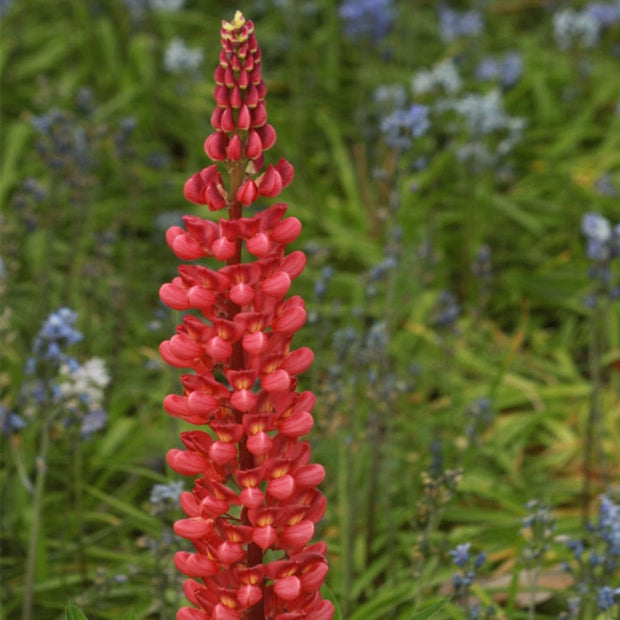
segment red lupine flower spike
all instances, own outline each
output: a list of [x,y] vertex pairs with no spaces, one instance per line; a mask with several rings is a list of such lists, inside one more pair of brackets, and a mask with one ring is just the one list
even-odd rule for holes
[[[326,548],[323,543],[310,544],[316,525],[325,512],[326,500],[317,487],[326,475],[322,465],[310,463],[310,445],[301,438],[312,429],[315,398],[311,392],[297,392],[297,376],[309,367],[314,357],[309,347],[291,349],[291,339],[306,320],[305,304],[299,295],[286,298],[293,279],[302,273],[306,260],[302,251],[286,253],[286,246],[300,236],[301,224],[296,217],[285,217],[287,205],[279,202],[251,217],[242,217],[243,206],[250,206],[259,196],[274,197],[294,179],[293,165],[283,159],[265,167],[264,152],[275,144],[276,132],[267,121],[266,87],[261,74],[261,55],[252,24],[238,11],[231,22],[222,22],[219,64],[215,71],[215,110],[210,118],[214,131],[204,142],[205,152],[215,163],[190,176],[183,189],[189,202],[208,206],[210,211],[226,209],[229,216],[216,222],[189,215],[184,217],[185,228],[173,225],[166,234],[167,243],[180,260],[212,259],[225,265],[180,265],[179,275],[159,289],[162,301],[174,310],[198,310],[202,318],[188,313],[174,335],[160,345],[161,356],[172,366],[192,370],[181,377],[184,393],[167,395],[162,406],[169,415],[210,430],[185,431],[180,436],[185,449],[173,448],[166,454],[169,466],[182,475],[195,476],[193,491],[182,493],[180,503],[186,517],[174,523],[174,531],[194,544],[195,552],[179,551],[173,559],[178,570],[189,577],[183,588],[192,606],[178,610],[177,620],[261,620],[265,618],[330,620],[335,612],[331,602],[322,600],[319,590],[327,574]],[[265,553],[272,549],[280,559],[268,561]],[[236,518],[231,517],[231,507],[241,506]],[[224,180],[218,162],[230,177]],[[243,255],[253,257],[248,263],[241,262]]]

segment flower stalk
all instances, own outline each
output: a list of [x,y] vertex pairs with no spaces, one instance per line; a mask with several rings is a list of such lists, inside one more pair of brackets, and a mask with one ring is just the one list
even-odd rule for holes
[[193,491],[181,494],[180,503],[186,517],[173,524],[176,534],[193,542],[196,552],[178,551],[173,561],[188,578],[183,590],[194,607],[182,607],[177,614],[178,620],[331,619],[335,610],[331,602],[323,600],[319,591],[327,572],[326,544],[311,543],[315,526],[325,512],[326,500],[317,487],[325,475],[322,465],[310,463],[310,444],[301,438],[313,427],[314,394],[297,390],[298,376],[312,364],[313,352],[308,348],[291,349],[291,339],[307,318],[303,298],[287,295],[292,282],[305,268],[305,255],[300,251],[286,252],[286,247],[301,233],[301,224],[296,217],[285,217],[288,205],[278,202],[248,218],[243,211],[261,197],[274,198],[293,180],[293,166],[285,160],[265,166],[264,152],[276,142],[276,131],[267,121],[265,84],[261,75],[261,55],[252,24],[238,11],[231,22],[222,22],[219,64],[215,71],[215,109],[210,120],[215,130],[204,142],[205,153],[216,163],[193,175],[184,186],[185,198],[212,211],[226,210],[228,217],[217,222],[190,215],[184,217],[185,229],[175,225],[166,232],[166,240],[177,257],[188,262],[208,258],[223,265],[216,269],[195,263],[180,265],[178,276],[160,288],[160,297],[168,307],[186,312],[174,335],[159,346],[162,357],[170,365],[192,371],[181,376],[183,395],[171,394],[163,400],[166,413],[206,429],[181,432],[184,449],[171,449],[166,457],[170,467],[182,475],[196,476]]

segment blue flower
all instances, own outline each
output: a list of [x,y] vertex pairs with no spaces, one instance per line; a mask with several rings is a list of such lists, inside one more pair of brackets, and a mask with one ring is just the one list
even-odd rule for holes
[[605,243],[611,239],[612,231],[609,221],[604,217],[595,213],[586,213],[582,218],[581,227],[584,234],[588,239],[592,239],[601,243]]
[[470,555],[469,556],[471,544],[470,542],[458,545],[457,547],[449,552],[453,559],[454,564],[462,569],[469,561]]
[[419,104],[414,104],[406,109],[398,109],[382,119],[381,124],[381,130],[384,135],[387,144],[391,147],[400,150],[406,150],[411,146],[413,138],[418,138],[425,134],[428,130],[430,126],[429,115],[429,110],[427,106]]
[[613,589],[609,586],[602,586],[598,591],[597,602],[599,610],[604,611],[611,609],[615,603],[615,597],[620,595],[620,588]]
[[586,6],[583,12],[597,21],[601,27],[608,27],[620,21],[620,2],[616,1],[615,3],[593,2]]
[[63,351],[64,347],[72,345],[78,342],[82,339],[82,334],[73,327],[73,325],[77,319],[77,314],[68,308],[63,307],[55,312],[51,313],[42,326],[34,342],[33,348],[33,352],[35,356],[58,363],[65,362],[70,364],[71,362],[65,355]]
[[473,10],[469,11],[457,11],[446,6],[439,8],[440,30],[441,38],[446,42],[450,42],[460,37],[470,37],[479,35],[483,29],[483,23],[481,14],[477,11]]
[[598,42],[600,33],[601,25],[597,18],[593,15],[585,11],[581,12],[571,9],[565,9],[556,13],[553,18],[553,25],[554,35],[558,47],[562,50],[567,50],[572,47],[593,48]]
[[8,410],[0,404],[0,430],[3,434],[10,435],[18,432],[26,426],[26,422],[19,415],[12,411]]
[[349,39],[356,40],[362,38],[370,38],[377,42],[384,38],[391,28],[395,14],[392,0],[347,0],[340,5],[339,13],[342,20],[345,34]]
[[518,52],[508,52],[501,61],[493,57],[488,57],[484,59],[478,64],[475,74],[478,79],[485,81],[499,81],[502,86],[507,89],[515,85],[519,80],[522,74],[522,58]]

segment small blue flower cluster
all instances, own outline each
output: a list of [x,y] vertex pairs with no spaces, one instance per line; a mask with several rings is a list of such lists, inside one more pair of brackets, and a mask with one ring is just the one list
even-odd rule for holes
[[607,495],[601,495],[598,517],[598,523],[589,523],[586,532],[586,537],[582,539],[563,538],[572,555],[572,560],[563,564],[564,568],[575,575],[577,596],[571,599],[569,612],[563,617],[570,618],[577,617],[581,610],[588,606],[588,602],[595,601],[599,611],[607,611],[620,601],[620,580],[618,576],[620,567],[620,503],[615,502]]
[[473,445],[478,441],[480,436],[490,425],[494,417],[493,412],[491,398],[484,396],[478,398],[470,405],[465,409],[465,416],[467,421],[466,430],[466,434],[469,446]]
[[59,423],[62,428],[79,427],[82,438],[86,438],[104,427],[107,421],[107,413],[103,405],[104,391],[110,380],[105,364],[100,358],[92,358],[81,365],[76,359],[67,353],[68,348],[82,340],[82,334],[74,327],[78,314],[64,306],[50,314],[35,337],[32,348],[32,354],[26,363],[27,380],[23,384],[20,391],[21,407],[20,414],[0,406],[0,427],[4,434],[17,433],[27,425],[26,420],[46,420],[51,423]]
[[170,73],[179,74],[189,72],[195,72],[203,62],[204,54],[200,48],[190,48],[181,37],[175,37],[170,41],[165,50],[163,62],[165,70]]
[[598,43],[603,30],[620,22],[620,1],[606,3],[602,2],[592,2],[581,10],[563,9],[554,14],[553,21],[553,31],[557,46],[562,50],[567,51],[571,49],[589,49],[595,47]]
[[354,41],[366,38],[378,43],[389,33],[395,17],[395,12],[392,0],[346,0],[340,6],[339,13],[342,20],[346,37]]
[[460,307],[453,293],[444,290],[439,295],[434,311],[434,323],[437,327],[446,329],[454,326],[461,313]]
[[483,611],[479,603],[474,597],[470,596],[470,588],[474,581],[479,570],[486,561],[486,554],[482,551],[474,557],[470,556],[471,542],[461,544],[457,545],[454,549],[449,551],[454,564],[461,570],[453,576],[453,583],[457,599],[466,609],[469,619],[488,618],[495,617],[495,609],[491,606]]
[[27,369],[30,373],[35,371],[37,360],[43,360],[53,363],[58,369],[62,363],[75,367],[76,361],[64,353],[65,348],[79,342],[82,338],[82,334],[73,327],[79,315],[68,308],[63,307],[48,316],[35,339],[33,345],[33,356],[28,360]]
[[392,148],[400,152],[410,148],[414,138],[419,138],[427,132],[430,126],[429,115],[429,110],[427,106],[419,104],[414,104],[406,108],[397,109],[381,120],[381,129],[386,143]]
[[[433,101],[428,104],[433,126],[439,127],[452,138],[450,144],[458,159],[475,172],[489,169],[508,156],[521,139],[526,124],[524,119],[510,116],[505,110],[502,91],[498,86],[486,92],[470,92],[462,93],[463,81],[454,60],[446,59],[437,64],[434,68],[418,70],[413,77],[411,85],[413,94],[419,97],[433,97]],[[506,89],[519,78],[521,71],[521,61],[519,55],[506,56],[503,63],[489,58],[478,67],[479,78],[494,79]]]
[[589,275],[594,284],[595,289],[593,294],[586,299],[586,304],[591,307],[595,307],[602,298],[607,297],[612,300],[620,298],[620,285],[614,284],[613,269],[613,263],[620,255],[620,223],[612,227],[608,219],[597,213],[587,213],[582,217],[581,226],[582,232],[586,238],[586,256],[590,262]]
[[523,69],[523,62],[520,54],[514,51],[505,54],[502,58],[488,57],[482,60],[478,65],[475,71],[476,77],[482,81],[491,81],[498,82],[505,89],[509,89],[518,83],[521,77]]
[[479,11],[474,10],[464,11],[458,11],[446,6],[441,6],[438,11],[439,15],[440,29],[440,33],[441,37],[444,42],[451,42],[461,37],[474,37],[482,33],[484,26],[482,16]]
[[547,552],[550,548],[556,528],[556,523],[551,512],[550,506],[536,499],[529,501],[526,505],[527,515],[522,521],[522,533],[526,541],[525,545],[522,552],[522,556],[525,563],[529,568],[536,566],[544,557]]

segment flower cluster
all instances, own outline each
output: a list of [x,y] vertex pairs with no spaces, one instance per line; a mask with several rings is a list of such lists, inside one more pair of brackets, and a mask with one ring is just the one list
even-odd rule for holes
[[345,0],[340,7],[339,12],[344,25],[345,34],[350,39],[355,40],[366,37],[378,42],[386,36],[390,29],[395,17],[395,12],[392,0]]
[[189,48],[181,38],[175,37],[169,43],[166,48],[163,61],[166,71],[172,73],[179,73],[196,71],[202,63],[203,59],[203,52],[199,49],[193,48]]
[[505,90],[515,86],[521,77],[523,64],[521,56],[518,52],[512,52],[506,53],[502,58],[490,56],[482,60],[476,68],[475,74],[477,78],[483,81],[498,81]]
[[[78,427],[82,438],[86,438],[104,427],[107,421],[107,413],[104,407],[104,391],[110,381],[104,360],[94,357],[82,364],[66,350],[71,346],[82,340],[82,334],[74,327],[78,314],[65,306],[47,316],[33,343],[31,357],[27,360],[26,371],[28,378],[21,388],[21,398],[24,404],[23,410],[29,420],[42,412],[51,421],[59,421],[63,428]],[[27,423],[18,416],[12,418],[12,431],[18,430]]]
[[82,340],[82,334],[75,329],[74,325],[77,319],[77,313],[64,306],[58,310],[50,314],[43,324],[33,344],[33,356],[28,361],[28,372],[34,372],[37,359],[50,362],[58,367],[63,364],[75,367],[77,363],[72,357],[68,357],[64,349]]
[[620,298],[620,286],[614,284],[612,264],[620,255],[620,223],[613,227],[607,218],[595,213],[587,213],[582,217],[581,226],[582,231],[586,239],[586,256],[590,263],[589,274],[594,286],[594,293],[586,300],[588,306],[596,306],[600,298],[607,296],[611,299]]
[[594,2],[587,5],[581,10],[576,10],[568,8],[561,10],[554,14],[553,21],[553,34],[559,49],[566,51],[572,49],[588,49],[597,46],[603,30],[620,22],[620,2]]
[[526,517],[522,520],[522,534],[526,542],[522,551],[523,559],[528,567],[534,566],[543,559],[545,555],[550,548],[554,533],[556,528],[556,524],[551,512],[550,507],[539,500],[535,499],[527,502],[526,507],[527,513]]
[[595,606],[601,611],[608,611],[620,596],[620,581],[617,576],[620,565],[620,504],[614,501],[607,495],[601,495],[597,522],[588,524],[585,539],[561,537],[572,554],[572,561],[564,563],[564,568],[576,576],[576,596],[570,602],[571,611],[567,617],[576,617],[577,613]]
[[382,119],[381,124],[381,130],[388,146],[398,151],[404,151],[410,147],[413,139],[421,136],[426,133],[430,126],[428,118],[429,111],[426,105],[414,104],[407,108],[394,110],[392,113]]
[[503,60],[488,58],[480,63],[475,70],[475,74],[480,80],[497,82],[497,86],[485,92],[463,92],[464,81],[455,62],[448,57],[431,68],[418,70],[411,79],[411,91],[416,98],[423,99],[428,108],[433,127],[441,128],[441,132],[450,138],[449,144],[459,160],[465,163],[472,171],[477,172],[491,168],[506,158],[520,141],[526,124],[524,119],[509,115],[504,107],[503,91],[514,85],[521,76],[521,58],[517,53],[505,55]]
[[105,426],[107,419],[107,413],[104,407],[104,390],[110,382],[110,378],[103,360],[95,357],[76,367],[66,365],[62,367],[59,381],[58,400],[62,402],[64,411],[80,422],[81,437],[88,437]]
[[[215,130],[203,143],[207,156],[224,165],[229,176],[228,188],[216,163],[193,175],[184,186],[186,199],[214,210],[227,209],[229,219],[213,221],[189,215],[184,217],[185,229],[175,225],[166,232],[167,242],[178,258],[185,260],[213,258],[226,264],[217,270],[198,264],[179,266],[179,275],[159,289],[162,301],[173,309],[187,311],[174,336],[160,344],[161,356],[172,366],[194,371],[181,377],[184,395],[169,394],[163,402],[167,414],[209,429],[182,432],[183,449],[170,449],[166,460],[181,475],[198,476],[191,491],[181,493],[180,504],[187,517],[174,523],[174,533],[193,542],[195,553],[180,551],[174,556],[177,568],[191,579],[185,582],[186,597],[197,607],[182,607],[177,616],[178,620],[294,619],[330,620],[334,612],[332,603],[322,600],[319,590],[327,572],[325,543],[310,543],[316,524],[324,515],[326,500],[316,487],[324,478],[323,466],[310,463],[310,445],[301,439],[312,429],[315,398],[310,391],[297,391],[297,378],[314,360],[310,348],[291,349],[292,336],[306,321],[305,304],[299,296],[286,297],[292,281],[305,267],[305,256],[300,250],[286,254],[286,246],[300,235],[301,223],[294,217],[284,217],[288,206],[279,202],[251,217],[242,217],[243,207],[251,205],[259,196],[274,197],[293,179],[293,166],[283,159],[264,168],[264,152],[274,144],[277,133],[267,121],[265,102],[266,87],[261,75],[261,55],[252,23],[237,12],[232,22],[222,22],[220,63],[215,72],[215,110],[210,120]],[[255,259],[242,263],[242,253]]]
[[453,583],[455,592],[460,603],[466,609],[469,618],[490,618],[496,616],[495,609],[491,606],[483,610],[475,597],[470,596],[470,588],[474,581],[477,573],[486,561],[486,554],[483,552],[478,553],[475,557],[471,557],[470,553],[471,549],[471,543],[467,542],[459,545],[449,552],[452,557],[453,563],[461,570],[453,576]]
[[474,37],[482,33],[484,25],[480,12],[475,10],[463,11],[459,11],[447,6],[440,6],[439,11],[440,31],[441,37],[444,42],[450,42],[461,37]]

